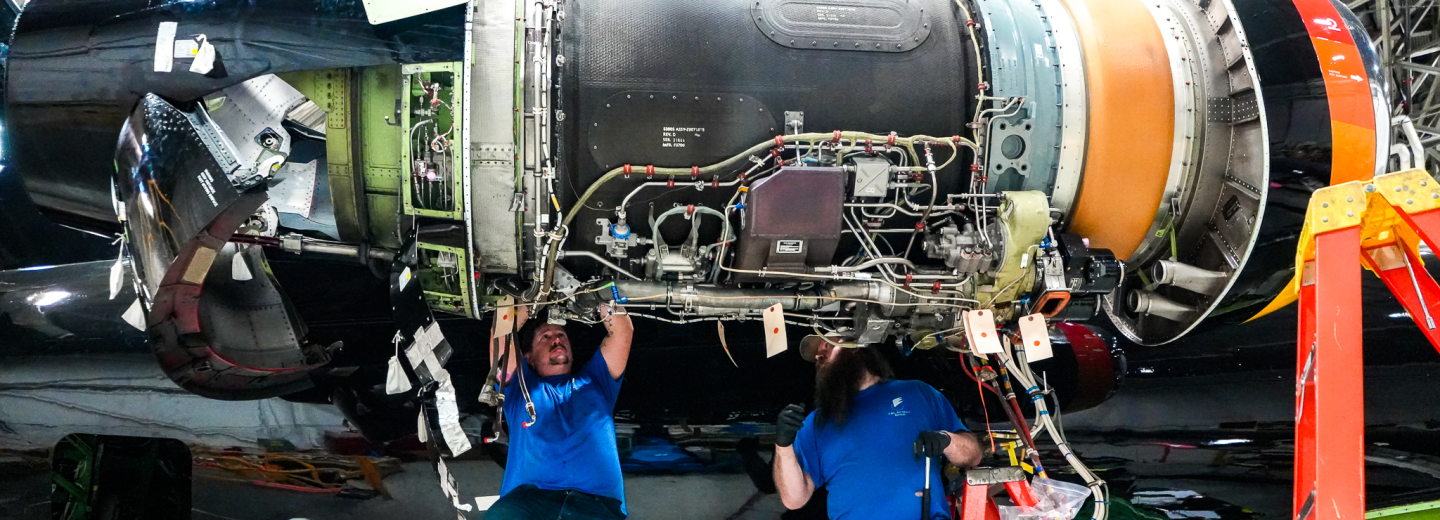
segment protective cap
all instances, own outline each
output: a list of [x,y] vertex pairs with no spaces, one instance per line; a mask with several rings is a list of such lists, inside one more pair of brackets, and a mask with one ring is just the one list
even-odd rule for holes
[[825,337],[818,335],[813,334],[803,337],[799,344],[800,355],[805,360],[812,363],[816,362],[816,354],[821,346],[825,344],[827,340],[845,348],[857,348],[861,346],[854,342],[853,338],[847,338],[837,334],[830,334]]

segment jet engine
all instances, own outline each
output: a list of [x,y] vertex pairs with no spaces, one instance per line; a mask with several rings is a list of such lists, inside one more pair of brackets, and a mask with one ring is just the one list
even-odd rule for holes
[[[269,0],[165,4],[34,0],[19,18],[8,60],[6,142],[37,206],[75,225],[124,233],[146,326],[171,377],[200,392],[246,398],[282,393],[331,352],[305,340],[303,326],[254,247],[346,257],[379,269],[413,239],[418,263],[399,280],[419,283],[432,310],[482,319],[510,295],[551,306],[550,319],[588,319],[582,300],[619,300],[637,317],[680,322],[776,319],[860,344],[963,348],[964,311],[987,310],[1005,331],[1020,317],[1041,314],[1050,322],[1106,321],[1134,343],[1169,343],[1199,326],[1239,321],[1284,303],[1275,299],[1291,277],[1294,245],[1310,191],[1331,183],[1368,177],[1383,169],[1390,149],[1385,85],[1373,47],[1352,12],[1324,0],[716,0],[480,1],[391,21],[368,19],[360,2]],[[302,163],[290,148],[295,139],[324,140],[323,160]]]

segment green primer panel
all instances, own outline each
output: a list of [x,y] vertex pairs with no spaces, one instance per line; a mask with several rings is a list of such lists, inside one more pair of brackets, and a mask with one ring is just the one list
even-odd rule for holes
[[359,156],[366,189],[366,197],[370,205],[369,223],[372,239],[376,245],[399,248],[400,244],[397,216],[400,214],[403,164],[402,151],[404,133],[396,114],[396,101],[400,99],[401,80],[399,64],[360,68],[358,76],[359,100]]
[[1425,520],[1440,519],[1440,500],[1420,503],[1368,511],[1365,515],[1366,520],[1380,519],[1391,520]]
[[331,196],[340,240],[351,243],[366,241],[368,237],[368,228],[361,223],[367,212],[361,181],[355,174],[352,130],[356,114],[351,97],[353,85],[350,68],[289,72],[276,75],[307,96],[326,112],[326,152]]

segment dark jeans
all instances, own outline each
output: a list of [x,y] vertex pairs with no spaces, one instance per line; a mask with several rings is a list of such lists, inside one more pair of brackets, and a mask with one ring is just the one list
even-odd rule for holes
[[484,520],[621,520],[627,517],[621,512],[621,502],[613,498],[595,495],[573,490],[544,490],[532,485],[522,485],[500,498],[484,515]]

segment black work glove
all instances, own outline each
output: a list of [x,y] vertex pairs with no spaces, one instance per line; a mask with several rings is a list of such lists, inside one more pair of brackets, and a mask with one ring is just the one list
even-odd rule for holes
[[951,443],[951,437],[949,433],[942,431],[922,431],[918,436],[914,445],[915,459],[919,460],[922,456],[927,457],[943,457],[944,451]]
[[806,416],[803,405],[798,404],[791,404],[784,408],[779,414],[776,425],[776,445],[780,447],[790,447],[794,442],[798,432],[802,426]]

